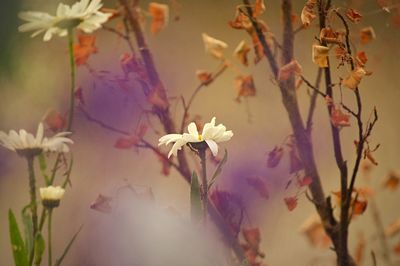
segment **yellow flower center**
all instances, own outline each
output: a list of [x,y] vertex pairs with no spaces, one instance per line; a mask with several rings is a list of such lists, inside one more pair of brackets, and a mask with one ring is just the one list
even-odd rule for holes
[[203,138],[201,134],[198,135],[198,140],[201,141],[203,140]]

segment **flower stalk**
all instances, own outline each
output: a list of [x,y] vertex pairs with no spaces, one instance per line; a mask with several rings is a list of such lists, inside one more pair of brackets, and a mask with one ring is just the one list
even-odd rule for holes
[[[34,156],[27,156],[26,159],[27,159],[28,167],[29,178],[30,198],[30,206],[32,215],[33,235],[33,239],[35,239],[38,229],[38,219],[37,212],[36,191],[36,183],[34,171]],[[35,245],[33,245],[31,252],[30,250],[29,265],[31,265],[32,264],[34,256],[35,250]]]
[[204,147],[206,148],[201,148],[198,150],[198,154],[200,158],[201,162],[202,172],[202,188],[203,196],[202,194],[203,204],[203,219],[205,226],[207,223],[207,217],[208,209],[207,211],[208,203],[208,181],[207,177],[206,160],[206,149],[208,148]]
[[74,114],[75,102],[75,93],[76,73],[76,68],[75,63],[73,46],[74,36],[74,32],[73,28],[69,28],[68,31],[68,50],[69,52],[70,70],[71,85],[70,92],[70,109],[68,117],[67,131],[70,131],[72,128]]
[[53,208],[48,208],[48,265],[51,266],[52,264],[52,214]]

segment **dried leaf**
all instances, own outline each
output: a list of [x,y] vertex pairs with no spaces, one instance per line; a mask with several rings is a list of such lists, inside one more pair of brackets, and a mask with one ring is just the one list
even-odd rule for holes
[[400,182],[400,175],[397,173],[393,171],[390,171],[383,184],[384,187],[390,190],[394,191],[398,186]]
[[266,185],[264,181],[259,177],[248,177],[247,179],[246,177],[247,184],[252,187],[258,192],[260,196],[266,199],[269,199],[269,193]]
[[239,102],[240,102],[242,97],[256,96],[256,89],[254,83],[254,81],[252,75],[248,75],[250,76],[240,76],[236,77],[235,81],[235,85],[237,92],[236,100]]
[[168,5],[152,2],[150,3],[149,4],[149,12],[152,18],[151,26],[150,31],[151,29],[152,34],[156,34],[160,31],[166,27],[169,21],[169,9]]
[[302,10],[301,15],[301,20],[304,27],[308,27],[316,17],[314,10],[315,7],[317,2],[316,0],[308,0]]
[[134,73],[144,80],[147,80],[147,75],[142,63],[141,63],[140,59],[136,58],[134,54],[129,53],[125,53],[121,55],[120,62],[121,67],[126,77],[129,73]]
[[331,110],[331,122],[334,126],[339,128],[346,127],[350,126],[350,115],[346,114],[343,113],[339,107],[333,106]]
[[396,235],[400,232],[400,219],[398,219],[396,220],[386,227],[384,231],[386,236],[388,237],[392,237]]
[[347,10],[346,15],[348,19],[354,23],[358,23],[361,20],[362,16],[357,10],[350,8],[348,9]]
[[144,136],[147,130],[147,125],[143,124],[141,124],[137,130],[136,133],[130,136],[126,137],[122,137],[118,138],[114,145],[115,148],[122,149],[129,149],[137,145],[141,140]]
[[267,167],[272,168],[276,167],[278,165],[282,158],[284,153],[284,149],[282,147],[276,146],[275,147],[272,151],[271,150],[268,154],[267,165]]
[[158,90],[154,89],[155,90],[152,90],[147,98],[147,100],[150,104],[154,105],[154,106],[159,108],[165,110],[169,107],[169,103],[160,96]]
[[108,197],[101,194],[99,194],[95,201],[90,206],[90,208],[103,213],[109,213],[112,211],[112,207],[110,203],[111,203],[112,199],[111,197]]
[[46,125],[54,132],[56,132],[60,131],[65,128],[66,124],[66,121],[65,116],[64,116],[60,113],[57,111],[53,109],[49,109],[44,116],[43,120]]
[[347,87],[353,90],[355,90],[359,85],[363,77],[369,73],[362,67],[358,67],[353,71],[351,72],[349,76],[341,81],[342,84]]
[[91,54],[97,53],[97,48],[95,45],[96,37],[93,35],[84,35],[80,34],[82,35],[78,35],[78,44],[74,44],[73,47],[73,53],[76,65],[78,66],[82,65],[86,63]]
[[342,36],[343,35],[336,31],[335,31],[330,27],[326,27],[320,30],[320,38],[323,42],[324,41],[329,44],[336,44],[340,45],[343,43]]
[[285,203],[289,211],[290,211],[294,210],[297,206],[298,200],[296,196],[292,196],[294,197],[285,197],[284,200]]
[[319,67],[324,68],[328,67],[328,62],[329,48],[324,46],[314,44],[312,47],[312,61],[319,66]]
[[356,56],[356,60],[357,66],[362,67],[364,67],[368,60],[368,59],[365,52],[363,51],[359,51],[361,52],[358,52]]
[[253,28],[250,20],[248,16],[245,14],[239,9],[237,9],[236,14],[234,20],[228,22],[230,23],[228,23],[232,28],[237,29],[244,29],[248,31],[252,30],[252,28]]
[[213,74],[205,70],[197,70],[196,73],[197,78],[201,81],[200,82],[206,86],[210,84],[213,80],[212,75]]
[[307,176],[303,177],[304,178],[298,180],[298,185],[301,187],[309,186],[312,182],[312,178],[310,176]]
[[228,46],[225,42],[218,40],[210,36],[205,33],[202,34],[203,41],[205,48],[206,53],[207,53],[218,59],[224,59],[224,51]]
[[331,240],[325,231],[320,218],[318,215],[312,215],[301,225],[300,229],[300,233],[304,234],[307,238],[312,246],[319,248],[328,249],[331,245]]
[[360,38],[361,44],[367,44],[373,40],[376,39],[376,35],[374,30],[371,26],[369,27],[365,27],[361,29],[359,34]]
[[296,74],[299,75],[302,73],[302,68],[300,64],[299,64],[297,60],[292,60],[292,61],[285,65],[280,68],[278,75],[278,79],[279,81],[283,81],[287,80],[291,77]]
[[253,10],[253,15],[254,17],[258,17],[260,15],[265,12],[265,5],[264,0],[256,0]]
[[245,254],[247,261],[250,266],[260,266],[261,264],[262,263],[257,260],[260,258],[264,258],[265,254],[264,253],[260,251],[260,245],[261,239],[260,232],[259,228],[251,228],[247,229],[243,228],[242,231],[243,237],[246,242],[240,245],[242,246],[242,247],[245,252]]
[[80,86],[75,90],[74,95],[75,99],[77,100],[80,105],[85,105],[85,101],[84,99],[82,86],[81,88]]
[[242,40],[238,45],[235,50],[233,55],[238,58],[241,63],[246,66],[248,66],[248,54],[250,51],[250,49],[244,40]]
[[395,245],[393,249],[393,251],[396,255],[400,255],[400,243],[399,243]]
[[353,203],[352,201],[353,207],[353,214],[356,215],[360,215],[364,213],[367,207],[368,203],[368,201],[366,200],[360,200],[357,198],[358,199],[354,199]]

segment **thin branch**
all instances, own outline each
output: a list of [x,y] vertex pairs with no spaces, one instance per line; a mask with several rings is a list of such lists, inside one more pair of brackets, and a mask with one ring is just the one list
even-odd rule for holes
[[189,99],[188,103],[186,104],[185,100],[182,96],[182,100],[184,109],[180,130],[181,134],[182,133],[186,124],[188,113],[189,110],[196,96],[199,92],[204,86],[207,86],[217,78],[227,69],[228,65],[224,62],[219,70],[214,73],[208,81],[204,82],[203,82],[196,87]]
[[[322,73],[322,69],[320,68],[318,68],[317,76],[314,87],[317,89],[315,90],[314,90],[312,95],[311,97],[310,104],[308,112],[306,126],[306,130],[307,132],[311,132],[312,122],[315,109],[316,105],[316,102],[318,94],[320,84]],[[308,85],[303,76],[301,76],[302,80]]]

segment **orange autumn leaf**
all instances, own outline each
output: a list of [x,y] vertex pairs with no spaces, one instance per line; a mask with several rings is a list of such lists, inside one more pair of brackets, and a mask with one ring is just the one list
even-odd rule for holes
[[279,81],[283,81],[287,80],[292,76],[296,74],[299,75],[302,73],[302,68],[300,64],[299,64],[297,60],[292,60],[292,61],[285,65],[280,68],[278,75],[278,79]]
[[242,40],[238,45],[235,50],[233,54],[234,56],[238,58],[241,63],[246,66],[248,66],[248,54],[250,51],[250,49],[244,40]]
[[320,38],[321,40],[331,44],[337,44],[341,45],[343,41],[342,40],[342,36],[339,32],[335,31],[330,27],[326,27],[320,30]]
[[167,26],[169,19],[169,9],[168,5],[158,3],[154,2],[150,2],[148,7],[149,12],[152,18],[152,20],[150,30],[152,34],[156,34]]
[[301,187],[309,186],[312,182],[312,178],[310,176],[307,176],[303,177],[304,178],[298,180],[298,185]]
[[363,77],[369,74],[364,68],[360,67],[356,67],[356,69],[351,72],[349,76],[342,80],[341,83],[345,86],[353,90],[355,90],[359,85]]
[[147,80],[147,76],[146,71],[142,63],[134,54],[129,53],[125,53],[121,55],[120,60],[120,64],[123,71],[125,75],[126,76],[131,73],[135,73],[139,78],[143,80]]
[[285,197],[284,200],[285,203],[289,211],[290,211],[294,210],[297,206],[298,200],[296,196],[292,196],[294,197]]
[[236,77],[235,81],[235,85],[237,92],[236,100],[239,102],[240,102],[242,97],[256,96],[256,89],[254,83],[254,81],[252,75],[247,75],[249,76],[240,76]]
[[388,237],[392,237],[400,233],[400,219],[397,219],[386,227],[384,231],[386,236]]
[[358,23],[361,20],[362,16],[357,10],[350,8],[349,8],[346,13],[347,18],[354,23]]
[[399,243],[395,245],[393,249],[393,250],[396,255],[400,255],[400,243]]
[[367,44],[373,40],[376,39],[376,35],[374,29],[371,27],[365,27],[360,30],[359,35],[361,44]]
[[74,96],[78,103],[82,105],[85,105],[85,101],[83,93],[83,91],[82,87],[79,86],[75,91],[74,94]]
[[139,143],[144,136],[147,130],[147,125],[143,124],[141,124],[137,130],[135,134],[133,134],[130,136],[126,137],[122,137],[118,138],[114,145],[115,148],[120,149],[129,149],[133,147]]
[[60,113],[57,111],[53,109],[47,111],[43,119],[44,123],[54,132],[56,132],[60,131],[65,128],[66,124],[66,121],[65,116],[64,116]]
[[91,54],[97,53],[97,47],[95,46],[96,38],[94,35],[86,35],[80,34],[82,35],[78,35],[78,44],[74,44],[73,47],[73,53],[76,65],[78,66],[82,65],[86,63]]
[[390,171],[388,175],[384,181],[383,186],[388,189],[394,191],[398,186],[400,182],[400,175],[397,173],[393,171]]
[[264,0],[256,0],[253,10],[253,16],[256,17],[262,14],[263,12],[264,14],[265,8],[266,10]]
[[275,148],[271,151],[268,153],[267,166],[267,167],[272,168],[276,167],[278,165],[282,158],[284,153],[284,149],[281,147],[275,146]]
[[321,68],[325,68],[328,67],[328,62],[329,48],[324,46],[314,44],[312,47],[312,61]]
[[356,215],[360,215],[364,213],[368,205],[368,201],[367,200],[363,200],[355,199],[353,203],[353,214]]
[[212,37],[205,33],[203,33],[202,36],[203,41],[205,48],[206,53],[207,53],[218,59],[224,59],[224,50],[229,46],[224,42],[219,40]]
[[205,70],[197,70],[196,73],[195,73],[199,81],[206,86],[210,84],[213,80],[212,75],[213,74]]
[[269,199],[269,193],[266,185],[264,181],[259,177],[248,177],[247,179],[246,177],[247,184],[253,188],[258,192],[260,196],[266,199]]
[[344,60],[346,56],[347,52],[345,48],[338,46],[340,47],[336,47],[335,50],[335,52],[336,58],[340,60]]
[[243,238],[244,238],[246,242],[242,244],[241,245],[245,253],[246,258],[249,265],[250,266],[258,266],[263,265],[259,262],[258,258],[264,258],[265,254],[264,253],[260,251],[260,245],[261,239],[260,232],[259,228],[252,228],[246,229],[245,227],[242,231]]
[[315,11],[314,10],[316,6],[317,2],[316,0],[308,0],[302,10],[300,18],[301,18],[301,21],[304,27],[308,27],[316,17]]
[[320,248],[326,249],[330,247],[332,242],[328,235],[327,235],[321,222],[321,218],[317,215],[313,215],[306,219],[306,221],[301,225],[300,229],[300,233],[304,234],[307,238],[311,245],[315,247]]
[[103,213],[109,213],[112,211],[112,207],[110,203],[111,203],[112,199],[111,197],[108,197],[101,194],[99,194],[95,201],[90,205],[90,208]]
[[358,66],[363,67],[364,67],[368,60],[368,59],[365,52],[363,51],[361,51],[357,53],[356,58],[356,62]]
[[237,29],[244,29],[248,31],[249,31],[252,29],[252,25],[250,20],[248,16],[239,9],[236,12],[236,14],[234,20],[228,22],[228,23],[232,28]]
[[158,90],[152,90],[148,96],[147,99],[148,102],[158,108],[165,110],[169,107],[169,103],[160,96]]
[[337,106],[332,106],[334,107],[331,110],[331,122],[334,126],[339,128],[346,127],[350,126],[350,115],[346,114],[343,113],[340,108],[335,107]]

